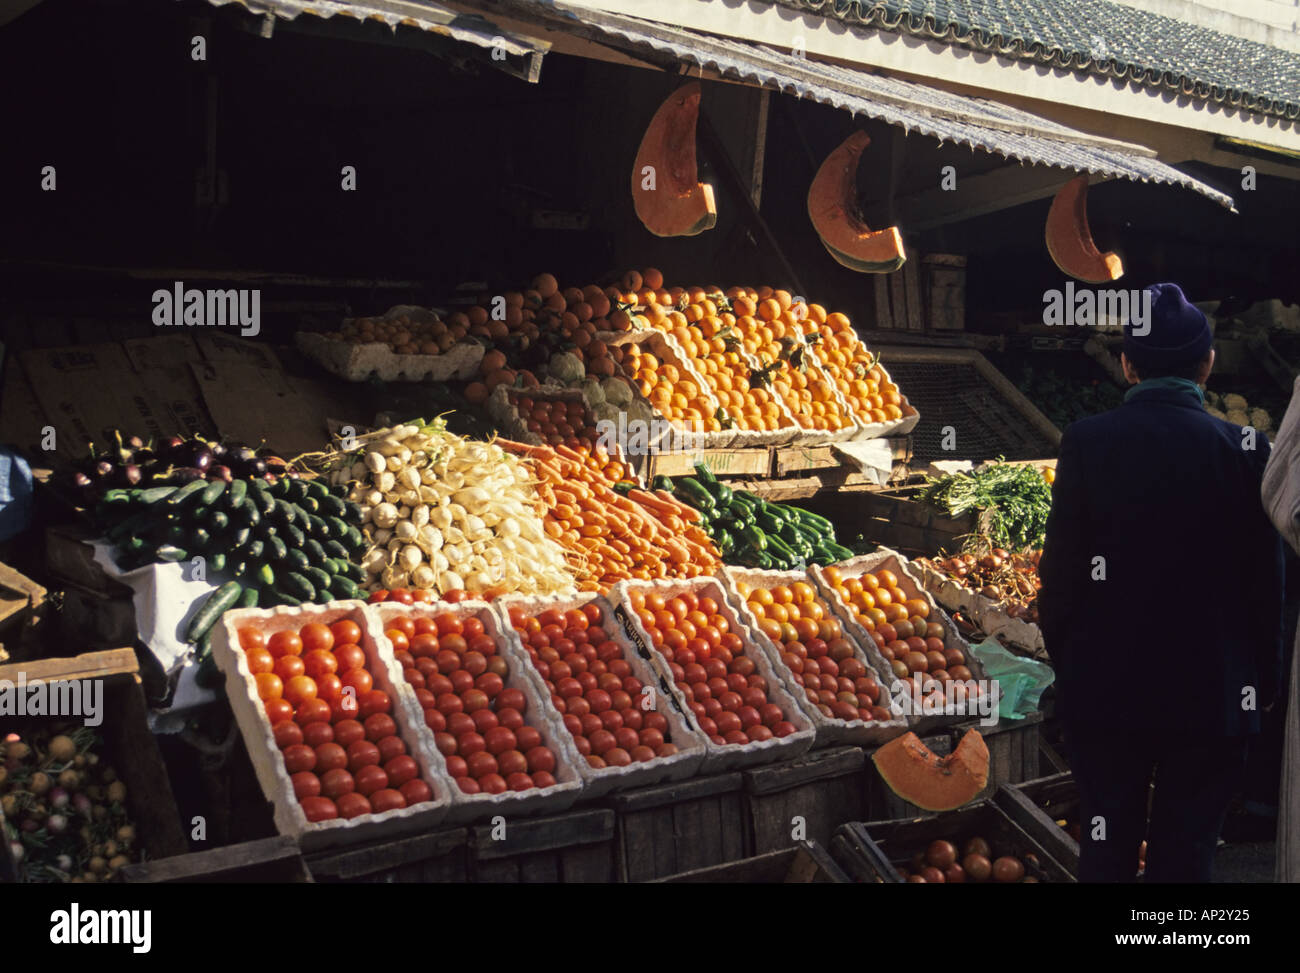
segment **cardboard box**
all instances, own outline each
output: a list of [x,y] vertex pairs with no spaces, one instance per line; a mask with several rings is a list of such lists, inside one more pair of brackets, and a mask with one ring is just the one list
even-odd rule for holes
[[163,405],[170,430],[178,435],[211,437],[216,430],[190,366],[203,360],[198,346],[190,334],[169,334],[147,339],[132,339],[123,343],[128,357],[137,372],[140,383]]

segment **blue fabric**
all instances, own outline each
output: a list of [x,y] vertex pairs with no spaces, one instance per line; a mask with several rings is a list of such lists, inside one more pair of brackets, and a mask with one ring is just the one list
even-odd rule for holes
[[33,482],[30,467],[21,456],[7,447],[0,446],[0,542],[6,541],[24,531],[31,521],[33,497]]
[[[1283,546],[1261,503],[1261,478],[1270,449],[1265,435],[1255,434],[1252,450],[1240,427],[1208,415],[1185,391],[1156,388],[1134,396],[1117,409],[1072,423],[1063,436],[1041,564],[1040,617],[1047,649],[1057,670],[1058,701],[1067,732],[1087,734],[1104,726],[1141,735],[1171,732],[1188,738],[1223,737],[1259,732],[1259,711],[1274,700],[1281,682]],[[1104,558],[1104,580],[1096,580],[1096,558]],[[1253,709],[1242,707],[1246,690],[1254,690]]]
[[1209,352],[1213,342],[1213,335],[1207,316],[1187,300],[1179,286],[1172,283],[1159,283],[1145,289],[1151,295],[1149,319],[1139,336],[1132,320],[1126,323],[1124,330],[1123,348],[1125,355],[1140,369],[1179,369],[1203,360]]

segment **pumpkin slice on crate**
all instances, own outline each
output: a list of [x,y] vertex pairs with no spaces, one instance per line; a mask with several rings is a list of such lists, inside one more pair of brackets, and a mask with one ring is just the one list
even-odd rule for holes
[[968,730],[950,756],[939,758],[914,733],[909,732],[881,746],[873,755],[872,759],[883,780],[899,797],[925,810],[946,811],[960,807],[975,799],[988,784],[989,752],[979,731]]
[[631,178],[632,193],[637,216],[650,232],[661,237],[694,236],[716,225],[716,209],[712,186],[698,181],[695,138],[702,89],[698,82],[691,82],[675,90],[657,110],[642,139],[635,161]]
[[1046,223],[1046,243],[1053,261],[1060,270],[1072,277],[1090,283],[1103,283],[1119,279],[1124,273],[1121,258],[1114,252],[1101,252],[1094,243],[1087,217],[1088,176],[1084,174],[1073,179],[1060,189],[1053,200]]
[[869,273],[890,273],[900,268],[906,259],[902,238],[897,226],[873,231],[858,215],[856,177],[861,156],[871,139],[861,131],[852,134],[824,160],[812,182],[808,196],[809,216],[823,244],[838,263],[852,270]]

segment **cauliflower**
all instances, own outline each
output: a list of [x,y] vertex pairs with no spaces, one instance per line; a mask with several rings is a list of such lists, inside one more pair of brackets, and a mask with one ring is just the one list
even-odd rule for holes
[[588,377],[583,382],[581,388],[590,406],[594,408],[605,403],[606,399],[600,380],[594,377]]
[[1226,416],[1227,421],[1242,426],[1250,425],[1250,420],[1249,416],[1244,410],[1234,409],[1229,409]]
[[547,365],[548,374],[566,384],[580,382],[585,376],[585,369],[582,362],[575,356],[566,352],[562,352],[551,357]]
[[1234,393],[1227,393],[1222,398],[1223,408],[1230,413],[1237,411],[1245,413],[1248,408],[1247,400],[1241,395]]
[[1273,425],[1270,414],[1264,409],[1256,407],[1249,410],[1250,425],[1260,432],[1267,432],[1271,430]]
[[1219,419],[1225,420],[1228,418],[1226,414],[1219,409],[1207,406],[1205,411],[1212,416]]
[[1205,404],[1208,409],[1218,409],[1222,402],[1221,396],[1217,393],[1207,389],[1204,394],[1205,398]]
[[633,403],[633,395],[630,387],[622,378],[610,377],[601,382],[605,400],[614,406],[625,407]]

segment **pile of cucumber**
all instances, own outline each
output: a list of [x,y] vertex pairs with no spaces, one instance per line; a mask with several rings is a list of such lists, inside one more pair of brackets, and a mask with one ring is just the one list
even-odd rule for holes
[[827,565],[854,557],[853,551],[836,543],[834,529],[828,520],[802,508],[767,501],[747,491],[735,491],[718,480],[705,465],[695,464],[696,477],[680,477],[673,481],[655,482],[654,487],[668,489],[679,500],[700,511],[704,518],[702,526],[711,536],[725,562],[755,568],[785,570],[802,569],[809,563]]
[[329,487],[323,481],[284,477],[271,484],[263,480],[195,481],[179,486],[109,490],[92,511],[95,518],[115,547],[119,566],[126,570],[157,562],[186,562],[202,556],[205,577],[232,577],[208,597],[187,628],[186,639],[198,645],[201,661],[207,653],[207,636],[218,618],[229,608],[289,606],[363,597],[360,586],[367,578],[357,561],[369,546],[360,529],[361,507],[339,495],[346,487]]

